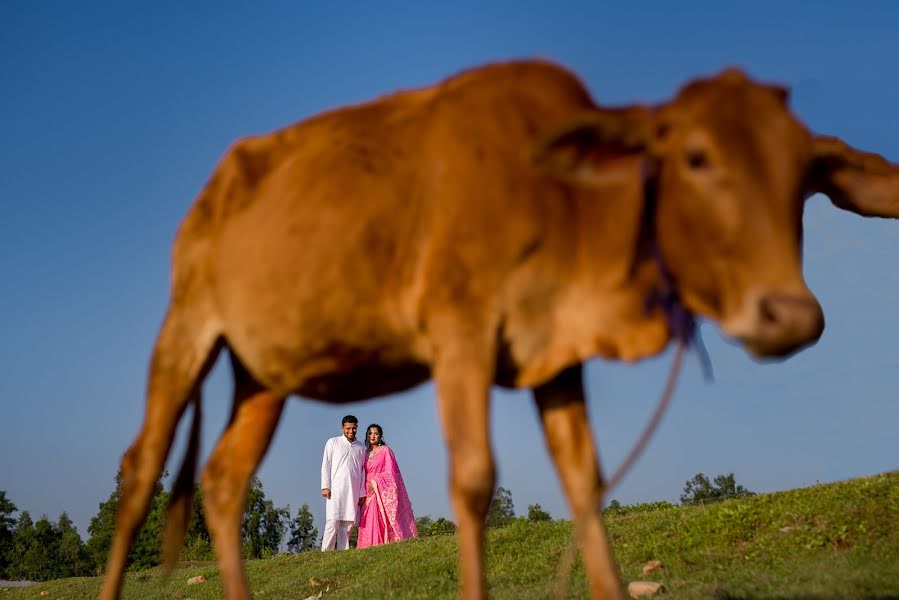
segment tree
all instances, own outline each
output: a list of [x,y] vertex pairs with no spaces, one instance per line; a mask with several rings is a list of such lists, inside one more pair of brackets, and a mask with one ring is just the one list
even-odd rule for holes
[[719,475],[715,477],[714,482],[716,488],[720,491],[723,498],[732,497],[741,497],[753,495],[755,494],[748,490],[741,485],[736,484],[733,472],[726,475]]
[[502,527],[511,523],[515,519],[514,507],[511,492],[503,487],[498,487],[491,501],[488,511],[486,522],[487,527]]
[[85,545],[68,515],[64,511],[60,516],[56,526],[58,534],[57,561],[58,567],[55,574],[56,578],[87,576],[93,573],[93,563]]
[[416,518],[416,528],[420,537],[426,537],[430,535],[429,531],[431,527],[434,522],[430,515],[424,515]]
[[186,534],[185,545],[180,554],[180,560],[204,561],[215,559],[210,535],[206,525],[202,490],[199,486],[195,486],[193,495],[191,517]]
[[439,535],[450,535],[455,533],[456,527],[455,523],[443,517],[438,518],[436,521],[431,518],[429,514],[416,519],[416,528],[420,537],[429,537]]
[[702,473],[698,473],[692,479],[685,482],[683,493],[680,497],[681,504],[694,504],[717,498],[717,494],[713,489],[710,480]]
[[536,503],[528,506],[528,521],[533,522],[540,522],[551,521],[552,519],[549,513],[543,509],[539,504]]
[[622,506],[620,502],[616,499],[612,499],[609,503],[604,512],[607,511],[615,511],[620,510]]
[[161,540],[169,502],[170,494],[164,491],[161,480],[156,483],[155,493],[148,516],[131,549],[129,556],[129,567],[138,570],[151,568],[160,564],[161,558]]
[[92,573],[92,562],[74,525],[65,512],[60,517],[58,523],[54,524],[45,515],[34,524],[28,512],[24,510],[16,526],[8,573],[10,578],[43,581],[57,578],[88,575]]
[[456,529],[456,524],[450,520],[443,517],[440,517],[430,525],[429,532],[429,536],[442,535],[451,535],[455,533]]
[[247,508],[242,522],[243,553],[246,558],[260,558],[269,557],[277,554],[289,519],[289,510],[285,508],[275,508],[271,500],[266,499],[262,484],[258,477],[253,477],[248,493]]
[[[165,517],[169,496],[163,489],[162,478],[167,475],[164,473],[156,485],[150,512],[133,545],[127,561],[128,566],[140,569],[148,568],[158,565],[160,561],[161,534]],[[98,513],[92,518],[88,528],[89,538],[87,544],[87,549],[93,560],[95,572],[100,574],[105,566],[115,530],[116,512],[118,502],[121,495],[121,470],[115,476],[115,488],[106,501],[100,503]]]
[[18,510],[15,504],[8,499],[5,491],[0,490],[0,579],[6,578],[9,565],[12,558],[12,552],[16,521],[12,516]]
[[15,572],[17,578],[41,581],[45,581],[53,578],[57,568],[55,561],[56,548],[58,547],[58,535],[53,525],[46,516],[42,516],[33,526],[30,531],[23,540],[24,552],[18,556]]
[[290,538],[287,545],[289,551],[296,553],[312,550],[317,546],[318,535],[318,531],[314,526],[314,519],[307,503],[304,503],[300,508],[295,519],[290,522]]
[[714,485],[703,473],[699,473],[685,483],[684,492],[680,497],[681,504],[694,504],[721,500],[726,498],[748,496],[754,493],[735,483],[734,474],[719,475],[714,478]]
[[28,511],[21,511],[17,520],[13,536],[10,556],[10,563],[7,570],[8,576],[13,579],[28,579],[27,574],[22,563],[22,559],[30,547],[34,538],[35,534],[34,524]]
[[116,508],[121,492],[121,471],[115,475],[115,487],[107,500],[99,504],[97,514],[91,520],[88,526],[88,533],[87,550],[93,561],[95,573],[102,573],[110,549],[115,528],[115,520]]
[[451,535],[456,533],[456,524],[444,517],[441,517],[432,523],[431,524],[430,535]]

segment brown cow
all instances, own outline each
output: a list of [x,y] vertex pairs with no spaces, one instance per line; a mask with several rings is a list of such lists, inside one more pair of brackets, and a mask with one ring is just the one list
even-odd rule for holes
[[[248,483],[269,445],[287,396],[295,394],[336,403],[396,392],[433,378],[450,461],[450,486],[461,557],[461,594],[468,599],[484,597],[483,522],[496,478],[487,425],[491,384],[532,388],[545,436],[578,527],[578,537],[594,598],[623,597],[596,505],[602,486],[585,408],[580,364],[594,356],[633,361],[658,353],[669,343],[672,331],[663,309],[646,301],[672,284],[685,308],[717,322],[756,356],[783,356],[817,340],[823,329],[823,312],[804,282],[799,259],[804,198],[822,190],[840,207],[865,215],[899,216],[899,169],[876,155],[860,153],[834,138],[816,138],[789,112],[785,89],[754,83],[735,69],[685,86],[672,101],[650,109],[638,106],[613,110],[597,107],[575,75],[551,63],[533,61],[492,65],[462,73],[438,85],[323,114],[269,135],[244,139],[231,148],[181,225],[174,247],[171,302],[150,365],[145,422],[122,462],[122,494],[102,597],[116,598],[129,546],[143,520],[179,421],[192,399],[199,417],[199,387],[221,348],[229,348],[235,379],[233,414],[202,475],[205,508],[227,598],[249,597],[240,554],[240,528]],[[175,490],[166,547],[170,560],[183,539],[196,456],[197,425]]]

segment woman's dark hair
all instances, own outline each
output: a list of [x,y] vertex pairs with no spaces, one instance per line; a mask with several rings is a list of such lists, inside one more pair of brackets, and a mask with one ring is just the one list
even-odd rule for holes
[[372,449],[368,438],[369,434],[372,429],[376,429],[380,436],[379,445],[387,445],[383,437],[383,431],[380,425],[374,423],[369,425],[366,429],[365,436],[365,444],[368,449]]

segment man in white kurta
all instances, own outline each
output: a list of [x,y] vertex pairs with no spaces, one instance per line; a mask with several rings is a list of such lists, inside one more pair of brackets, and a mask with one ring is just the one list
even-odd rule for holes
[[365,444],[355,439],[359,421],[353,415],[348,415],[343,418],[341,427],[343,435],[329,439],[326,443],[324,451],[321,472],[321,493],[326,499],[326,520],[322,543],[322,551],[349,549],[349,531],[358,518],[360,498],[364,498],[366,450]]

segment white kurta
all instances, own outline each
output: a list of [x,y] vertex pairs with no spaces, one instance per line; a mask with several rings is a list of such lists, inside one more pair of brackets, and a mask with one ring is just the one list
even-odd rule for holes
[[366,449],[364,444],[357,439],[351,443],[343,435],[328,439],[325,446],[321,471],[321,489],[331,489],[331,498],[326,500],[326,520],[336,520],[355,521],[357,517],[359,499],[365,492],[365,475]]

